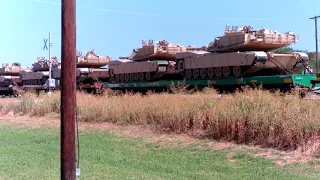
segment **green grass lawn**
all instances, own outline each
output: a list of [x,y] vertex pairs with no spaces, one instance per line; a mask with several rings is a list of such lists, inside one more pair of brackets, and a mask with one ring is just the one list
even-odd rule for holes
[[[82,132],[80,133],[81,143],[81,174],[80,179],[186,179],[290,179],[319,179],[320,175],[320,170],[312,168],[311,164],[307,166],[297,165],[286,167],[280,167],[274,164],[269,160],[261,158],[253,158],[246,154],[240,153],[235,155],[231,158],[227,156],[225,151],[216,151],[195,146],[184,148],[169,146],[160,146],[157,144],[143,142],[141,139],[134,139],[119,137],[105,131],[99,131],[95,132],[91,131]],[[60,135],[58,129],[52,129],[44,128],[40,129],[20,128],[2,125],[0,128],[0,179],[60,179]]]

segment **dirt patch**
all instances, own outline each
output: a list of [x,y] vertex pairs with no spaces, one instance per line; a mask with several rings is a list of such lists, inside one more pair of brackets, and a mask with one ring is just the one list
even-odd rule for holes
[[[119,136],[134,138],[142,138],[144,141],[149,142],[157,143],[161,145],[167,145],[179,147],[183,147],[192,145],[201,148],[210,148],[216,150],[227,150],[230,156],[237,152],[237,153],[241,152],[250,154],[254,157],[264,157],[271,160],[275,163],[280,166],[296,163],[306,163],[312,161],[316,162],[316,158],[307,154],[302,154],[300,149],[293,151],[281,151],[269,148],[264,148],[257,146],[238,145],[232,142],[216,141],[209,139],[199,139],[198,136],[200,132],[191,132],[187,134],[164,133],[149,126],[127,125],[121,125],[109,123],[93,123],[79,122],[79,130],[107,130]],[[36,128],[47,127],[60,128],[60,120],[53,115],[49,117],[16,116],[11,113],[0,116],[0,125],[15,125],[21,127],[27,127]],[[231,163],[234,160],[230,159]]]

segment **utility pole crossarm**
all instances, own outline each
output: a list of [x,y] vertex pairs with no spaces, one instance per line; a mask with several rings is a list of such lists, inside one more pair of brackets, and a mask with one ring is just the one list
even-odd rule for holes
[[316,16],[309,18],[310,19],[316,19],[320,17],[320,16]]

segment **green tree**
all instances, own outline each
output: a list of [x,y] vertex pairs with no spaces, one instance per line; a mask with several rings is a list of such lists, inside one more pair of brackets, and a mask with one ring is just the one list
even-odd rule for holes
[[271,52],[278,53],[285,53],[294,52],[293,48],[289,47],[282,47],[284,48],[279,48],[271,51]]
[[279,48],[271,51],[271,52],[278,53],[283,53],[298,52],[303,52],[307,54],[310,59],[309,60],[308,65],[309,65],[314,69],[316,69],[315,53],[316,52],[310,52],[307,50],[294,49],[291,47],[282,47],[284,48]]

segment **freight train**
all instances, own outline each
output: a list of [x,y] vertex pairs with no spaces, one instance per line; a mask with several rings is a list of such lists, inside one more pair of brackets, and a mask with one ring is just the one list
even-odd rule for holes
[[[295,87],[305,88],[309,90],[319,88],[320,78],[308,65],[309,58],[307,54],[302,52],[282,53],[274,53],[273,50],[289,46],[298,42],[297,35],[291,32],[281,33],[263,28],[259,30],[255,30],[250,26],[246,26],[238,28],[238,26],[226,26],[224,35],[217,37],[207,45],[202,47],[184,46],[178,44],[174,44],[166,40],[157,41],[155,45],[152,40],[142,42],[142,47],[133,50],[130,56],[122,56],[117,60],[113,60],[111,56],[99,56],[93,51],[89,51],[83,57],[79,52],[76,56],[77,62],[76,79],[77,89],[97,93],[101,93],[105,87],[115,90],[133,90],[144,91],[160,89],[163,90],[168,88],[173,85],[175,86],[183,84],[191,87],[214,87],[224,89],[231,89],[247,85],[263,85],[267,87],[278,89],[291,89]],[[39,57],[37,62],[33,64],[33,68],[25,69],[15,64],[11,67],[5,66],[0,71],[0,90],[7,93],[12,91],[12,87],[24,90],[54,90],[59,89],[61,74],[61,65],[56,56],[49,61]],[[51,63],[51,78],[49,72]],[[107,69],[101,67],[108,65]]]

